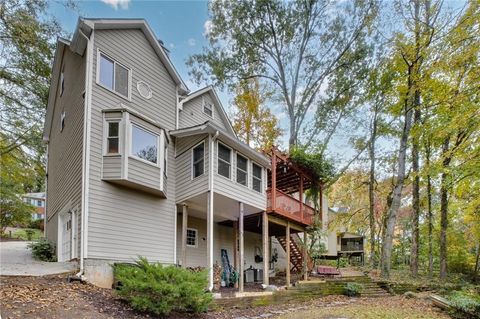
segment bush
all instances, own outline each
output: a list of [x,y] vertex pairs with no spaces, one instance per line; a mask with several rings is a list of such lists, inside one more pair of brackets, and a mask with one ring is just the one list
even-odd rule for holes
[[43,219],[38,219],[36,220],[31,220],[29,223],[28,228],[44,230],[44,223]]
[[450,294],[447,298],[453,308],[453,316],[461,318],[468,317],[476,315],[476,318],[480,318],[480,296],[474,292],[464,291],[455,291]]
[[344,288],[344,295],[352,297],[355,296],[359,296],[361,293],[363,289],[363,285],[355,282],[348,282]]
[[206,311],[213,298],[211,293],[205,291],[208,284],[207,272],[203,271],[195,273],[191,271],[173,266],[163,266],[158,263],[149,263],[146,258],[140,257],[135,265],[117,264],[113,265],[115,279],[119,284],[117,290],[118,295],[129,303],[136,310],[144,312],[150,312],[159,315],[167,315],[173,311],[191,311],[197,313]]
[[55,245],[49,241],[43,238],[38,241],[32,243],[28,245],[28,248],[31,249],[33,257],[36,259],[43,261],[56,261],[55,250]]

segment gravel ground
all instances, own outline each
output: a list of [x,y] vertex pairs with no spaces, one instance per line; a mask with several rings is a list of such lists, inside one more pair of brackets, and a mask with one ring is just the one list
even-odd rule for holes
[[[150,315],[135,313],[127,304],[116,298],[112,290],[99,288],[92,285],[79,283],[68,283],[64,274],[56,276],[30,277],[0,277],[0,300],[1,318],[23,318],[27,319],[36,318],[97,318],[101,319],[112,318],[118,319],[131,318],[156,318]],[[343,308],[347,310],[353,305],[360,302],[365,305],[371,304],[382,305],[409,305],[415,308],[426,309],[431,306],[423,301],[406,299],[402,297],[393,297],[369,299],[365,298],[349,298],[342,296],[328,296],[311,301],[300,303],[258,307],[247,309],[231,309],[227,311],[213,312],[198,315],[174,314],[169,318],[189,318],[212,319],[228,318],[235,319],[254,319],[282,317],[289,318],[306,311],[323,311],[323,309],[334,309],[336,313],[341,313]],[[352,318],[346,310],[345,318]],[[328,316],[323,318],[341,318]]]

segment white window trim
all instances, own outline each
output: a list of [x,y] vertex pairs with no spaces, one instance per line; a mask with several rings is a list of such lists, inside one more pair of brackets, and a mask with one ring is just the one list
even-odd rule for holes
[[[206,145],[205,140],[202,140],[202,141],[194,145],[191,149],[191,166],[190,164],[191,170],[191,180],[193,180],[200,177],[205,175],[206,170],[205,169],[205,155]],[[200,145],[203,144],[204,149],[203,160],[203,173],[198,176],[195,177],[194,174],[194,149]]]
[[[217,141],[217,150],[216,157],[217,165],[216,174],[228,180],[232,180],[233,176],[233,171],[232,173],[233,168],[233,164],[232,155],[234,152],[232,148],[223,143],[219,141]],[[218,162],[219,160],[224,161],[223,159],[219,158],[219,146],[220,144],[226,148],[230,149],[230,173],[230,177],[222,176],[224,175],[219,174],[219,167]]]
[[[132,73],[132,69],[128,67],[122,63],[119,62],[110,55],[104,52],[103,50],[97,49],[96,73],[96,84],[110,92],[114,93],[118,96],[123,98],[131,102]],[[111,89],[104,85],[100,82],[100,56],[103,55],[114,62],[113,72],[113,88]],[[127,69],[128,73],[128,92],[127,96],[122,95],[122,94],[115,91],[115,64],[118,64],[124,68]]]
[[[103,143],[103,156],[114,156],[112,157],[118,156],[122,154],[122,149],[123,145],[122,141],[123,133],[123,127],[122,123],[123,121],[121,117],[117,117],[119,118],[104,118]],[[119,136],[118,135],[119,142],[118,149],[118,153],[108,153],[108,124],[111,122],[115,122],[119,124],[118,132]]]
[[[129,149],[128,151],[129,157],[142,162],[156,167],[160,167],[161,169],[162,164],[161,160],[163,160],[163,159],[160,152],[164,151],[160,149],[161,145],[160,140],[161,136],[162,135],[149,129],[135,121],[130,120],[129,141],[130,141],[129,145]],[[133,126],[136,126],[142,130],[143,130],[155,136],[156,136],[157,158],[155,163],[152,162],[141,158],[132,153],[133,141],[133,137],[132,139],[133,133]]]
[[214,119],[214,105],[213,103],[209,104],[211,107],[211,113],[212,113],[211,115],[206,113],[205,111],[205,107],[207,104],[205,100],[204,96],[202,96],[202,112],[209,117],[213,119]]
[[[237,151],[236,153],[235,162],[235,182],[240,185],[245,187],[249,188],[249,183],[250,185],[249,179],[249,175],[250,159],[246,156],[245,156],[241,153]],[[238,182],[238,177],[237,179],[238,171],[238,156],[240,156],[246,159],[247,160],[247,164],[246,171],[244,171],[246,173],[246,185],[244,185]],[[242,169],[239,170],[241,170],[243,171]]]
[[[251,188],[252,190],[261,194],[265,193],[264,192],[264,170],[263,166],[255,162],[251,161]],[[258,179],[255,175],[254,177],[253,169],[253,165],[256,165],[261,168],[260,181],[260,191],[255,190],[253,184],[253,178]]]
[[[187,247],[198,248],[198,230],[194,228],[187,228],[187,232],[188,230],[193,231],[195,232],[195,245],[192,245],[186,244]],[[187,238],[185,239],[186,241],[187,243]]]

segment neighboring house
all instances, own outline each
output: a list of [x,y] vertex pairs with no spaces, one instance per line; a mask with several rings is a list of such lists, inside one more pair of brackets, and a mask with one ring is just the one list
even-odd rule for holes
[[22,195],[22,198],[24,202],[29,204],[33,206],[35,206],[36,210],[35,213],[32,213],[32,219],[35,220],[43,220],[45,216],[45,198],[46,196],[44,192],[39,192],[35,193],[29,193]]
[[[213,288],[213,264],[222,265],[221,250],[226,251],[232,265],[243,275],[245,268],[268,269],[261,277],[266,284],[272,268],[285,268],[288,259],[299,268],[303,258],[287,251],[288,242],[295,249],[294,234],[303,232],[310,222],[314,209],[291,196],[302,192],[312,185],[312,180],[275,151],[268,156],[249,147],[237,138],[214,89],[210,86],[194,92],[189,91],[172,64],[167,53],[143,19],[80,19],[71,40],[59,39],[54,61],[44,134],[44,139],[48,144],[46,237],[56,243],[58,261],[78,259],[82,278],[101,286],[109,287],[113,281],[111,264],[117,262],[131,262],[139,256],[145,256],[149,261],[186,266],[209,268],[209,288]],[[275,264],[270,262],[276,251],[280,258]]]
[[347,213],[348,211],[344,206],[339,208],[328,208],[328,213],[324,213],[322,218],[324,230],[326,234],[324,241],[327,250],[323,256],[325,259],[338,259],[341,257],[346,257],[350,260],[353,258],[357,258],[360,263],[364,263],[364,236],[359,234],[349,232],[346,226],[342,225],[338,219],[338,215]]

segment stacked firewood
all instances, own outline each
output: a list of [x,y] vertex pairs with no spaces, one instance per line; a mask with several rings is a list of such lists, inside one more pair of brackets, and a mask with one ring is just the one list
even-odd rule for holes
[[[219,263],[215,263],[213,269],[213,275],[214,285],[214,289],[217,290],[219,289],[221,285],[222,275],[222,268],[217,264]],[[187,269],[193,272],[200,272],[206,269],[204,268],[206,267],[188,267]]]

